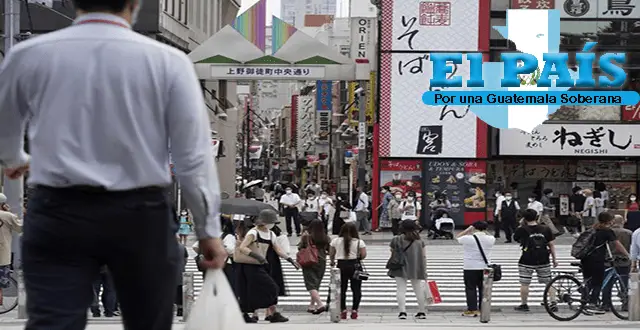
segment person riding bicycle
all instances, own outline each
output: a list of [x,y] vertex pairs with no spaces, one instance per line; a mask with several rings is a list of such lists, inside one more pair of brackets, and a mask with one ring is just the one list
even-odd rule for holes
[[2,291],[10,286],[11,256],[12,236],[14,232],[21,233],[22,231],[22,220],[12,213],[10,211],[6,196],[0,192],[0,305],[2,305],[3,298]]
[[610,256],[607,248],[608,244],[615,246],[615,250],[625,257],[629,258],[629,254],[623,245],[617,238],[615,233],[612,229],[614,216],[611,212],[603,212],[598,215],[598,221],[593,225],[594,235],[593,244],[587,256],[581,259],[581,264],[585,281],[588,281],[588,296],[589,302],[584,309],[595,314],[601,314],[605,312],[598,305],[601,288],[604,280],[607,260]]

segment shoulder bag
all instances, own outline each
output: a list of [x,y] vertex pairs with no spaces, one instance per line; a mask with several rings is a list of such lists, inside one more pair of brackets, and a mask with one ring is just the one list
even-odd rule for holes
[[406,258],[405,253],[415,241],[411,241],[407,247],[402,250],[401,245],[402,240],[401,236],[397,236],[396,239],[395,246],[393,250],[392,254],[387,263],[386,268],[390,270],[398,270],[403,268],[406,264]]
[[357,280],[366,281],[369,279],[370,275],[366,270],[363,263],[361,259],[359,247],[360,245],[360,239],[358,239],[357,248],[357,261],[355,265],[355,273],[354,271],[353,279]]
[[306,246],[298,251],[296,255],[296,260],[300,265],[302,267],[310,267],[316,265],[319,261],[318,250],[315,244],[313,244],[312,239],[307,234],[306,239]]
[[496,282],[500,281],[502,277],[502,270],[500,265],[494,264],[490,264],[482,247],[478,237],[476,235],[472,235],[474,238],[477,244],[479,250],[483,258],[485,263],[488,267],[493,269],[493,281]]

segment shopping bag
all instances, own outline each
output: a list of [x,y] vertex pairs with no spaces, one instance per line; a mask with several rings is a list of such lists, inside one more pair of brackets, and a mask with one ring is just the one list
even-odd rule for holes
[[288,255],[290,255],[291,249],[290,242],[287,236],[283,234],[284,235],[277,236],[275,239],[276,244],[282,251]]
[[357,221],[357,217],[356,212],[352,211],[349,212],[349,217],[348,219],[344,219],[344,222],[355,222]]
[[185,330],[240,330],[245,329],[246,325],[235,296],[223,270],[208,270],[200,293],[191,310],[186,325]]
[[435,281],[427,281],[427,286],[426,290],[427,298],[427,304],[429,305],[438,304],[442,302],[442,299],[439,290]]

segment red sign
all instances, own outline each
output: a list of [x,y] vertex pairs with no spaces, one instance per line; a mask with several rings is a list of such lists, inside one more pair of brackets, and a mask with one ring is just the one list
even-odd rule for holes
[[511,0],[511,9],[555,9],[555,0]]
[[420,3],[420,15],[419,24],[426,26],[451,26],[451,3],[447,1],[437,2],[425,1]]
[[381,164],[380,169],[382,171],[421,171],[421,160],[381,160]]
[[640,121],[640,103],[639,103],[633,106],[631,105],[620,106],[622,107],[622,119],[625,121]]

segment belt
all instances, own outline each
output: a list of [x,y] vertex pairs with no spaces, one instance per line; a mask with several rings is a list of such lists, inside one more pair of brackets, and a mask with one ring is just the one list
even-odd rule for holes
[[88,193],[146,193],[161,192],[165,191],[168,187],[156,186],[149,186],[136,188],[125,190],[109,190],[103,186],[77,185],[70,186],[64,187],[56,187],[41,185],[37,185],[36,188],[41,188],[59,190],[67,190],[83,192]]

